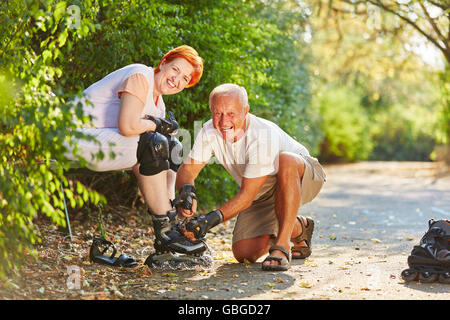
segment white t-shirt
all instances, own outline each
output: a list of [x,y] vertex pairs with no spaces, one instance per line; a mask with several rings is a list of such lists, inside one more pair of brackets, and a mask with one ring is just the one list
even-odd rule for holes
[[214,156],[232,176],[240,186],[243,178],[255,178],[265,176],[269,176],[266,182],[262,187],[255,199],[257,199],[271,188],[276,181],[276,175],[278,168],[277,160],[280,152],[285,151],[305,155],[309,155],[308,150],[301,144],[292,138],[277,125],[270,121],[255,116],[249,113],[247,116],[247,129],[242,137],[237,142],[229,142],[224,140],[220,132],[214,128],[211,120],[205,123],[196,138],[192,149],[188,157],[201,162],[207,162]]
[[[131,64],[115,71],[109,74],[100,80],[90,86],[83,91],[84,97],[80,99],[75,99],[75,105],[79,100],[83,105],[83,110],[85,115],[90,115],[93,117],[92,126],[95,128],[118,128],[118,116],[120,108],[120,99],[118,95],[119,88],[127,78],[134,74],[143,74],[148,82],[148,93],[145,105],[141,114],[142,118],[146,114],[161,118],[165,117],[165,103],[160,95],[156,107],[153,98],[154,74],[154,69],[142,64]],[[86,98],[90,101],[92,105],[86,103]]]

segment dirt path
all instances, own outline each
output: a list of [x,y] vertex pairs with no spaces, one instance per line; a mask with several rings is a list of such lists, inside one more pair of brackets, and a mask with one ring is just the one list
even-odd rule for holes
[[[38,262],[30,258],[30,264],[23,267],[17,279],[11,279],[0,286],[0,299],[174,299],[207,300],[304,299],[416,299],[421,300],[450,299],[450,285],[415,283],[406,284],[400,277],[401,271],[407,267],[406,259],[412,248],[427,230],[428,219],[450,218],[450,175],[439,163],[385,162],[325,166],[328,177],[325,187],[318,198],[301,209],[301,214],[310,216],[317,222],[313,240],[313,254],[307,260],[294,260],[290,270],[282,273],[262,272],[260,263],[248,264],[238,264],[231,254],[231,237],[232,223],[216,227],[213,234],[208,236],[208,242],[213,250],[214,264],[212,269],[204,271],[170,271],[150,270],[142,264],[134,270],[115,269],[89,263],[87,254],[95,223],[88,225],[73,221],[74,243],[68,244],[63,232],[52,229],[45,230],[48,236],[39,249]],[[137,219],[127,218],[125,223],[108,226],[109,235],[115,242],[119,249],[138,257],[142,263],[151,251],[152,243],[151,229]],[[70,280],[69,270],[78,277],[75,282]]]

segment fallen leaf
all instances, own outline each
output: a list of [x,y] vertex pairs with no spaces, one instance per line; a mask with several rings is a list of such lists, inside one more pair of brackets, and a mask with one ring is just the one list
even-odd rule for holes
[[108,298],[109,293],[104,291],[99,291],[101,292],[92,292],[84,293],[81,297],[81,299],[88,300],[109,300],[109,296]]
[[161,275],[165,276],[170,277],[178,277],[178,275],[174,273],[164,273]]
[[301,282],[299,285],[304,288],[312,288],[313,285],[311,283],[305,282]]
[[150,276],[150,277],[152,276],[152,272],[150,268],[146,267],[142,269],[142,274],[145,276]]

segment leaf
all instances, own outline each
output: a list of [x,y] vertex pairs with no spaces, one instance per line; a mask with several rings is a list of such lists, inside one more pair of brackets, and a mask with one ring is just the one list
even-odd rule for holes
[[304,288],[311,288],[314,286],[310,283],[306,282],[301,282],[299,285]]
[[69,261],[73,260],[74,257],[69,255],[66,255],[62,258],[65,260]]
[[152,272],[151,269],[145,266],[146,267],[142,268],[142,274],[145,276],[150,276],[150,277],[152,276]]
[[164,273],[161,275],[168,277],[178,277],[178,275],[174,273]]

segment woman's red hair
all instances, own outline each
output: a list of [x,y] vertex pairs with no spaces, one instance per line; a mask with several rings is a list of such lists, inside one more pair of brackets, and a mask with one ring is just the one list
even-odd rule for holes
[[165,54],[155,69],[155,73],[160,72],[160,66],[163,61],[167,63],[177,58],[184,58],[193,66],[194,70],[191,75],[191,79],[189,83],[186,88],[194,86],[200,79],[202,75],[203,71],[203,60],[195,49],[187,45],[183,45],[171,50]]

